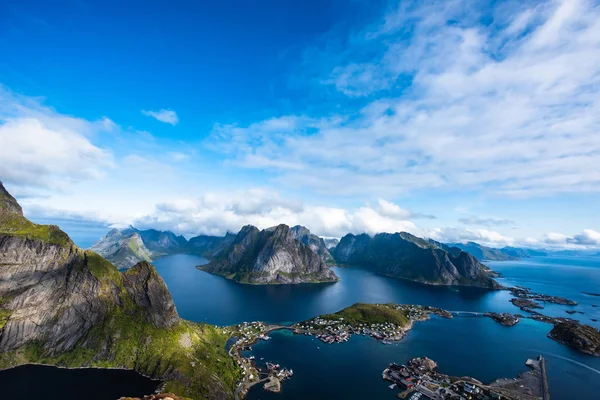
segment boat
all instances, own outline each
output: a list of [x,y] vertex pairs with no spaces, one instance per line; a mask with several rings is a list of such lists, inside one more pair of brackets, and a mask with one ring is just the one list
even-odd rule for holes
[[392,384],[388,386],[390,389],[394,389],[396,386],[395,382],[394,384]]

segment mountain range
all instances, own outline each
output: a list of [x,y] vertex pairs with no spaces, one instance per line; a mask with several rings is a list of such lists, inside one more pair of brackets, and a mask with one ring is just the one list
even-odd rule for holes
[[[224,349],[229,335],[220,328],[186,321],[179,318],[171,295],[162,279],[151,264],[145,261],[140,262],[123,274],[92,250],[85,251],[76,246],[67,235],[56,226],[35,224],[24,217],[21,207],[0,182],[0,370],[26,364],[36,363],[69,367],[96,367],[133,369],[145,375],[165,382],[166,389],[193,398],[232,399],[242,371]],[[120,242],[138,241],[143,237],[137,232],[111,232]]]
[[231,243],[236,236],[228,233],[225,237],[202,235],[194,237],[188,241],[185,237],[176,235],[169,231],[160,231],[152,229],[140,230],[131,226],[121,231],[117,229],[112,229],[102,238],[91,246],[90,250],[94,251],[112,263],[121,270],[129,268],[141,261],[151,261],[161,256],[182,253],[193,253],[210,258],[221,249]]

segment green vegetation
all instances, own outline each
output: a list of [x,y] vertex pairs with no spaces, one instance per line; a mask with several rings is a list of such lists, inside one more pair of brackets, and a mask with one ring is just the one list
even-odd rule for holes
[[338,320],[343,317],[345,323],[353,324],[369,324],[392,323],[401,327],[405,326],[409,323],[409,319],[404,310],[395,308],[393,304],[371,304],[357,303],[334,314],[326,314],[319,317],[325,320]]
[[98,280],[103,281],[116,282],[120,282],[121,276],[116,267],[111,263],[96,253],[87,249],[84,253],[85,261],[87,267]]
[[102,322],[94,326],[87,335],[69,352],[56,355],[47,353],[41,343],[30,344],[10,353],[0,354],[0,369],[15,365],[33,362],[64,367],[88,367],[133,369],[144,375],[166,381],[165,391],[192,398],[216,397],[210,394],[230,393],[232,398],[238,381],[241,379],[241,370],[225,350],[225,344],[230,335],[227,330],[209,325],[180,320],[171,328],[158,328],[145,320],[144,314],[133,302],[124,290],[120,298],[121,306],[115,307]]
[[[122,368],[135,370],[144,375],[165,381],[165,390],[193,399],[217,396],[228,392],[232,398],[242,371],[224,349],[231,332],[224,328],[180,320],[171,327],[158,328],[146,320],[146,313],[133,300],[123,285],[123,277],[113,265],[94,252],[78,250],[83,253],[83,261],[78,268],[88,268],[105,288],[107,313],[105,318],[88,332],[71,351],[59,354],[50,354],[42,343],[31,343],[11,352],[0,354],[0,369],[28,363],[36,363],[66,367]],[[1,307],[5,299],[0,299],[0,330],[4,325],[11,313]],[[118,298],[114,298],[112,288],[117,288]],[[136,273],[135,269],[128,273]]]
[[5,214],[0,214],[0,234],[4,234],[12,236],[20,236],[25,237],[30,240],[40,240],[45,243],[54,244],[66,247],[73,245],[73,243],[67,234],[54,225],[41,225],[35,224],[20,215],[14,214]]

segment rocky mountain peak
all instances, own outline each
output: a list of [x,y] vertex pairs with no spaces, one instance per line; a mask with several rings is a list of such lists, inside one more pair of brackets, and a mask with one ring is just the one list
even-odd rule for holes
[[198,267],[207,271],[219,274],[238,281],[248,283],[290,283],[313,282],[329,282],[336,281],[337,277],[329,268],[323,258],[308,245],[296,238],[289,226],[282,224],[261,231],[252,225],[244,226],[240,231],[231,245],[225,249],[207,265]]
[[4,213],[9,214],[15,214],[19,216],[23,216],[23,212],[21,207],[14,197],[6,190],[1,181],[0,182],[0,214]]
[[148,261],[143,261],[138,263],[123,274],[125,288],[134,301],[146,314],[148,322],[152,322],[156,327],[169,327],[176,323],[179,318],[170,292],[169,292],[165,283],[156,270]]

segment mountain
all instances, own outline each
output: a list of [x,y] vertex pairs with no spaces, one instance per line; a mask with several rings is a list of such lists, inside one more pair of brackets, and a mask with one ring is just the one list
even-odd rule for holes
[[178,236],[169,231],[160,231],[153,229],[143,230],[139,230],[131,226],[121,232],[125,235],[128,235],[134,232],[139,234],[147,248],[156,256],[185,252],[188,244],[187,240],[182,235]]
[[312,250],[319,255],[327,262],[333,262],[333,258],[328,249],[324,240],[318,236],[311,233],[309,229],[303,226],[298,225],[291,228],[290,230],[293,235],[295,239],[301,242],[307,246]]
[[518,258],[526,258],[538,256],[546,256],[549,254],[545,251],[541,250],[530,249],[524,248],[519,248],[507,246],[499,249],[504,253],[510,256]]
[[456,256],[460,254],[462,251],[460,248],[449,245],[436,241],[432,239],[426,239],[428,243],[429,243]]
[[330,269],[322,257],[316,253],[307,245],[296,239],[295,235],[288,226],[283,224],[269,229],[262,230],[250,225],[244,226],[236,236],[232,244],[212,259],[209,264],[197,268],[226,277],[243,283],[264,284],[279,284],[313,282],[333,282],[339,279]]
[[218,255],[225,249],[231,245],[235,239],[236,235],[228,232],[224,237],[204,235],[200,235],[192,238],[188,241],[188,251],[199,254],[209,259],[211,259]]
[[449,246],[458,248],[463,251],[467,252],[473,256],[480,261],[500,261],[515,260],[519,258],[518,256],[513,256],[499,249],[484,246],[474,242],[468,242],[466,243],[451,243],[447,245]]
[[108,234],[93,245],[90,249],[103,257],[120,269],[124,269],[129,268],[141,261],[152,261],[152,253],[145,245],[139,233],[134,231],[124,234],[117,229],[112,229]]
[[0,182],[0,370],[20,365],[34,363],[72,367],[103,367],[131,369],[166,383],[165,389],[189,398],[232,399],[242,371],[224,349],[228,336],[221,328],[188,322],[179,318],[172,298],[164,282],[151,264],[140,262],[123,274],[96,253],[78,248],[65,233],[55,226],[37,225],[25,218],[19,205]]
[[366,234],[357,235],[349,234],[343,237],[333,253],[335,260],[345,265],[358,265],[374,269],[378,273],[388,276],[407,279],[429,284],[446,285],[464,285],[491,288],[502,287],[490,277],[485,267],[471,255],[463,251],[453,254],[434,244],[405,232],[399,233],[380,233],[372,237]]
[[583,255],[581,251],[575,250],[563,250],[559,251],[553,251],[548,254],[551,256],[555,256],[574,257],[579,257]]
[[328,250],[331,250],[335,248],[339,243],[339,239],[335,238],[325,238],[327,239],[323,239]]

